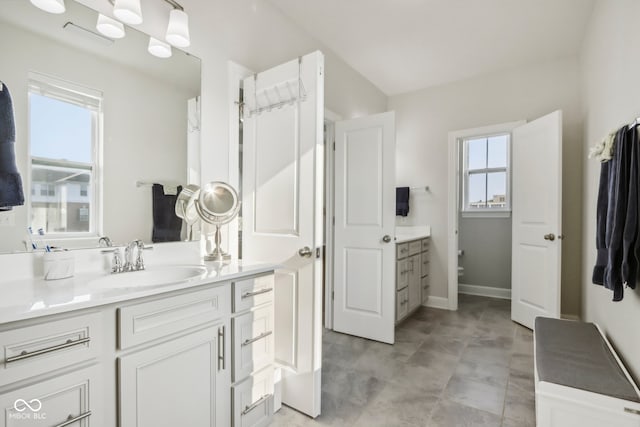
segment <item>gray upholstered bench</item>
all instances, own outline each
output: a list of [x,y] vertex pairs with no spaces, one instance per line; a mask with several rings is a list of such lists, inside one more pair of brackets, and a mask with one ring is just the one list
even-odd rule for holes
[[536,419],[538,427],[640,427],[640,392],[615,352],[596,324],[538,317],[535,321],[534,338]]

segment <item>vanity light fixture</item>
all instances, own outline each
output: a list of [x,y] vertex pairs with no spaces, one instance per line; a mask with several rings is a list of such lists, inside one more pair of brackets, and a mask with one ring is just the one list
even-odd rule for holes
[[172,49],[170,45],[162,41],[152,37],[150,37],[148,48],[149,53],[157,57],[162,58],[168,58],[172,56]]
[[165,40],[174,46],[183,48],[190,46],[189,21],[188,16],[181,5],[172,0],[164,0],[175,8],[170,13],[168,25]]
[[125,32],[124,25],[120,22],[110,17],[104,15],[99,13],[96,28],[100,33],[110,38],[115,39],[119,39],[125,37]]
[[56,14],[60,14],[66,11],[64,0],[30,0],[32,4],[40,9],[50,13]]
[[131,25],[137,25],[142,23],[143,21],[141,6],[140,0],[114,0],[114,6],[113,13],[116,18],[124,23]]

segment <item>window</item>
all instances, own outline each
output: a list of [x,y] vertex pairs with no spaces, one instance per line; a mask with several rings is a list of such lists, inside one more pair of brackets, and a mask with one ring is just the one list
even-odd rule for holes
[[101,124],[101,94],[95,91],[32,73],[29,85],[29,127],[31,166],[31,227],[36,230],[42,228],[48,234],[64,236],[94,235],[98,233],[97,226],[100,213],[97,196],[99,192],[96,166],[98,162],[100,128]]
[[463,191],[463,213],[479,213],[490,214],[495,212],[508,213],[510,209],[510,171],[509,166],[510,158],[509,154],[510,134],[500,134],[496,135],[466,138],[462,140],[463,150],[463,168],[464,172]]

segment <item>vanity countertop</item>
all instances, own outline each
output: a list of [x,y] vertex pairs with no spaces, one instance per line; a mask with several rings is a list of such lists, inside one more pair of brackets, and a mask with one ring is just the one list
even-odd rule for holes
[[431,227],[427,225],[425,226],[397,226],[395,232],[395,243],[397,244],[419,239],[426,238],[431,236]]
[[[95,287],[90,284],[92,280],[104,277],[105,273],[82,273],[68,279],[46,281],[42,278],[24,279],[0,282],[0,324],[93,307],[161,294],[167,292],[192,288],[202,285],[226,282],[242,277],[273,271],[278,265],[259,263],[244,263],[240,261],[235,261],[228,264],[221,265],[214,262],[202,262],[198,265],[206,267],[206,272],[193,279],[173,284],[154,286],[110,288]],[[129,275],[134,282],[136,272],[118,273],[123,276]],[[149,266],[149,271],[155,267]],[[163,264],[163,268],[170,267]]]

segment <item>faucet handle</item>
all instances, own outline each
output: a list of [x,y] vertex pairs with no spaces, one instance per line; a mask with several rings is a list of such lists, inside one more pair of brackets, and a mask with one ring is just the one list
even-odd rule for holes
[[123,270],[122,260],[120,250],[119,248],[115,248],[113,252],[112,274],[113,273],[121,273]]
[[145,268],[143,257],[143,251],[145,248],[144,243],[139,240],[135,243],[137,243],[137,253],[135,265],[135,270],[144,270]]

